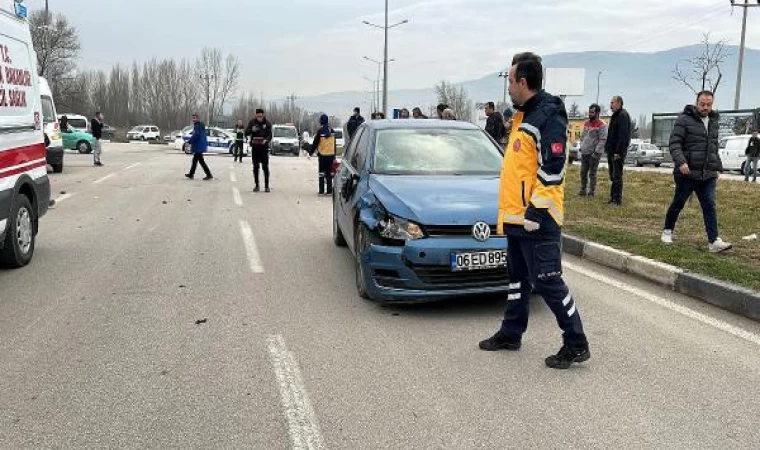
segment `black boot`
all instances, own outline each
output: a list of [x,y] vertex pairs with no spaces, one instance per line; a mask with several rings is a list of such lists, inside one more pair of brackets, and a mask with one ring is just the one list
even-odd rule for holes
[[546,358],[545,362],[548,367],[555,369],[568,369],[574,363],[580,363],[589,360],[590,356],[590,351],[587,344],[577,348],[573,348],[567,345],[563,345],[557,354]]
[[513,351],[519,350],[521,346],[521,341],[510,340],[502,336],[500,332],[498,332],[489,338],[480,342],[478,347],[482,350],[489,351],[508,350]]

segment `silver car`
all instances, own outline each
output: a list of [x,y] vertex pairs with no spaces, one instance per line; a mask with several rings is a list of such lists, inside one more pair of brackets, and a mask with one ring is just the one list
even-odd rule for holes
[[652,165],[659,168],[665,162],[665,153],[656,146],[650,143],[632,143],[629,147],[625,162],[628,164],[632,164],[638,167],[641,167],[645,165]]

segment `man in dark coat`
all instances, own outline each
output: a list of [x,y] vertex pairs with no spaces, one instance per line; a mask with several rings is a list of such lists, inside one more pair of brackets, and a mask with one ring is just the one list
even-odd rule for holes
[[605,150],[607,155],[609,172],[611,183],[611,190],[609,204],[620,206],[622,204],[623,188],[623,173],[624,162],[631,139],[631,120],[627,111],[623,108],[624,102],[622,96],[614,96],[611,101],[611,109],[613,112],[608,129],[608,136],[605,146]]
[[719,153],[719,114],[713,110],[714,94],[708,90],[698,93],[696,105],[687,105],[677,120],[671,134],[669,147],[674,164],[674,176],[676,187],[673,201],[668,210],[661,239],[664,244],[672,244],[675,226],[681,211],[692,194],[696,193],[702,209],[708,242],[708,252],[719,253],[732,248],[731,244],[725,242],[719,237],[716,204],[716,190],[719,174],[723,169]]
[[499,111],[497,111],[493,102],[488,102],[485,107],[485,112],[487,119],[485,130],[495,141],[503,145],[506,144],[505,140],[506,132],[502,115]]

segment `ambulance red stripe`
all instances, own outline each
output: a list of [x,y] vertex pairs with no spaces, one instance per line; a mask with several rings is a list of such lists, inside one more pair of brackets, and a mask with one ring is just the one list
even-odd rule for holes
[[[26,172],[45,165],[44,161],[40,161],[34,164],[16,168],[13,166],[20,166],[28,163],[46,158],[46,151],[44,143],[20,147],[4,151],[0,151],[0,179],[21,173]],[[2,171],[8,168],[14,168],[8,171]]]

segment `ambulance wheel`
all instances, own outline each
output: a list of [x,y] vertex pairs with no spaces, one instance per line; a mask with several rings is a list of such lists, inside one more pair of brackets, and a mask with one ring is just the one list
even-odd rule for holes
[[3,249],[0,250],[0,265],[13,268],[17,268],[25,266],[31,261],[35,247],[35,235],[34,231],[36,220],[36,216],[30,200],[27,196],[20,194],[15,200],[8,222],[8,227]]

